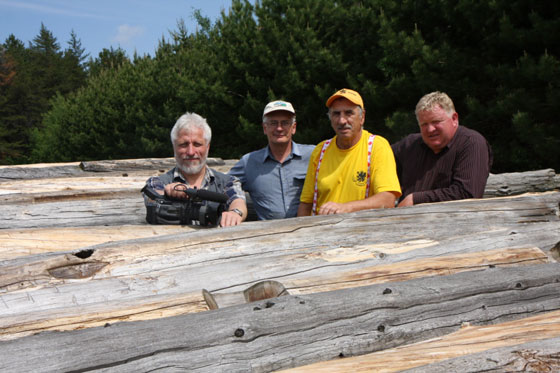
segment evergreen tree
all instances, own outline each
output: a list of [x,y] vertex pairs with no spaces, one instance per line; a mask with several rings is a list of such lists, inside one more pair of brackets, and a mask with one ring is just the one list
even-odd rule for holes
[[102,70],[107,69],[117,69],[122,66],[126,64],[130,63],[125,51],[119,47],[120,48],[115,49],[111,46],[109,49],[103,48],[96,59],[90,58],[86,64],[86,67],[90,76],[94,76],[99,75]]
[[[83,50],[80,42],[75,33],[71,34],[70,48],[62,53],[57,40],[49,30],[42,24],[39,34],[33,39],[28,48],[11,34],[2,46],[2,61],[9,61],[11,79],[3,79],[0,88],[1,95],[0,112],[0,141],[5,144],[0,154],[0,163],[24,163],[29,161],[30,149],[30,133],[41,126],[42,117],[50,108],[50,100],[57,94],[67,94],[84,84],[86,76],[80,60],[83,56]],[[7,63],[2,62],[4,69]]]
[[[560,170],[560,128],[555,123],[559,108],[557,104],[560,93],[560,3],[544,1],[496,0],[491,2],[438,0],[263,0],[255,2],[233,0],[230,9],[213,24],[198,12],[194,12],[199,27],[193,32],[180,23],[168,42],[163,37],[153,59],[135,57],[131,62],[118,50],[104,50],[98,59],[87,62],[90,79],[87,86],[68,96],[58,96],[45,119],[45,128],[36,132],[37,150],[36,159],[66,160],[142,156],[170,155],[169,131],[178,116],[187,110],[207,117],[213,130],[212,155],[227,158],[236,157],[266,144],[260,125],[263,106],[272,99],[287,99],[295,105],[298,124],[297,141],[315,143],[333,135],[326,114],[325,99],[343,86],[362,93],[366,109],[366,128],[393,141],[418,130],[413,110],[420,96],[435,90],[445,91],[453,98],[462,124],[480,131],[491,142],[495,157],[493,173],[550,167]],[[60,154],[48,153],[55,147]],[[42,45],[49,45],[47,34]]]

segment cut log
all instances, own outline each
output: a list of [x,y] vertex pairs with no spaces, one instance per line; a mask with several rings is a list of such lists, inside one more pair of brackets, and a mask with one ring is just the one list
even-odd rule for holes
[[[305,365],[343,357],[357,356],[441,337],[456,332],[466,325],[483,325],[516,322],[519,327],[529,326],[522,334],[531,333],[534,339],[560,337],[560,263],[511,268],[496,268],[457,274],[355,288],[309,295],[285,296],[264,301],[205,312],[147,321],[107,324],[102,327],[66,332],[51,332],[0,342],[0,360],[5,371],[92,371],[109,369],[113,372],[148,371],[163,369],[198,371],[249,371],[266,372]],[[542,316],[540,323],[528,318]],[[406,362],[406,354],[400,357]]]
[[489,371],[514,372],[553,372],[560,371],[560,312],[556,311],[494,325],[473,326],[465,323],[458,331],[436,338],[410,345],[406,345],[395,348],[355,357],[327,361],[282,371],[288,373],[315,372],[319,373],[352,372],[394,372],[401,371],[421,373],[473,372]]
[[224,229],[200,229],[180,234],[116,242],[84,248],[77,252],[53,253],[18,258],[0,262],[0,327],[6,336],[48,329],[71,329],[97,325],[104,322],[157,317],[206,310],[202,288],[214,294],[239,292],[260,281],[271,280],[279,281],[290,294],[302,294],[438,274],[444,274],[495,266],[542,262],[548,260],[547,254],[560,243],[559,192],[536,195],[430,204],[408,208],[364,211],[352,214],[289,219],[281,221],[257,222]]
[[[163,172],[175,167],[176,161],[172,156],[171,158],[155,158],[137,159],[115,160],[91,161],[80,163],[80,168],[85,171],[94,172],[126,171],[139,170],[160,170]],[[211,167],[225,165],[225,162],[220,158],[207,158],[207,164]]]
[[68,177],[79,175],[83,173],[79,166],[79,162],[72,162],[68,163],[35,164],[26,165],[8,166],[0,166],[0,181],[6,181],[22,179],[27,180],[37,178],[45,178]]
[[[543,320],[542,327],[529,330],[525,336],[516,335],[507,337],[513,338],[518,337],[516,341],[530,339],[529,337],[536,337],[540,340],[523,344],[497,348],[474,354],[463,356],[410,370],[408,372],[444,373],[451,372],[477,373],[483,371],[488,372],[492,371],[497,372],[560,372],[560,337],[545,339],[539,339],[546,335],[553,335],[557,324],[552,324],[551,320]],[[535,335],[535,329],[541,331],[542,335]],[[489,340],[493,335],[488,335]]]
[[560,180],[553,169],[544,169],[544,170],[510,173],[494,174],[490,174],[485,188],[484,197],[491,197],[517,195],[530,192],[539,192],[550,191],[556,189],[560,189]]
[[124,240],[157,236],[194,230],[194,228],[186,226],[162,225],[120,225],[118,226],[107,226],[56,228],[24,229],[6,229],[0,230],[0,261],[42,253],[66,251],[78,251],[83,247]]
[[[56,196],[26,197],[39,199],[38,203],[30,204],[26,202],[2,204],[3,218],[0,222],[0,229],[27,229],[31,228],[108,226],[145,224],[146,211],[140,191],[131,195],[130,193],[99,192],[71,193],[65,196]],[[92,195],[97,198],[91,199]]]
[[[146,159],[135,159],[91,161],[60,163],[49,163],[11,166],[0,166],[0,181],[5,181],[21,179],[27,180],[41,178],[52,178],[82,176],[85,174],[99,172],[131,172],[142,170],[156,172],[164,172],[175,166],[175,162],[174,158],[150,158]],[[225,161],[220,158],[207,158],[207,162],[210,167],[225,166],[230,168],[233,164],[234,160]]]

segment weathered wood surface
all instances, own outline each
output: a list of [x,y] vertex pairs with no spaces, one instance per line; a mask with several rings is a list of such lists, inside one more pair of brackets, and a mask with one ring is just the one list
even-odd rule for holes
[[[85,171],[94,172],[124,171],[143,170],[160,170],[164,172],[174,167],[175,165],[175,160],[172,156],[171,158],[153,158],[139,159],[117,160],[89,161],[80,163],[80,168]],[[226,165],[225,161],[220,158],[207,158],[207,163],[210,167]]]
[[[286,296],[270,300],[199,313],[139,322],[108,324],[102,327],[66,332],[48,332],[13,340],[0,342],[0,364],[4,371],[103,371],[120,372],[161,370],[216,371],[243,371],[266,372],[390,349],[448,335],[459,330],[467,324],[478,325],[507,323],[516,320],[519,327],[530,324],[523,334],[532,333],[534,339],[541,333],[547,339],[559,337],[560,289],[560,263],[510,268],[493,268],[480,271],[367,286],[309,295]],[[539,315],[544,318],[540,324],[530,319]],[[403,354],[400,361],[407,361],[407,356]]]
[[[145,210],[140,191],[148,177],[162,173],[174,165],[174,158],[102,161],[74,163],[13,166],[0,166],[0,204],[3,210],[0,229],[29,229],[53,227],[82,227],[102,225],[132,225],[145,224]],[[560,188],[560,179],[552,169],[516,173],[490,175],[484,197],[515,195],[527,192],[540,192]],[[237,160],[228,160],[224,161],[219,158],[209,158],[209,164],[220,171],[227,172]]]
[[[53,178],[83,176],[98,172],[113,172],[147,170],[164,172],[175,166],[175,160],[172,158],[156,158],[92,161],[57,163],[52,163],[34,164],[10,166],[0,166],[0,182],[5,181],[21,179],[27,180],[41,178]],[[232,161],[225,161],[220,158],[207,158],[208,165],[212,167],[219,166],[232,166]]]
[[[466,373],[493,372],[560,372],[560,337],[556,337],[523,344],[505,347],[497,348],[444,361],[440,363],[432,364],[414,369],[408,370],[409,373],[437,373],[460,372]],[[530,330],[527,334],[534,336],[535,331],[543,334],[535,336],[540,339],[543,335],[552,334],[550,327],[557,327],[557,324],[551,325],[550,320],[543,320],[542,327],[535,330]],[[526,335],[522,336],[513,336],[521,339],[526,339]]]
[[0,262],[0,333],[7,337],[49,329],[72,329],[98,325],[108,322],[153,318],[207,310],[201,295],[202,288],[216,294],[242,291],[256,282],[269,279],[280,281],[291,294],[302,294],[438,274],[443,274],[494,266],[543,262],[560,246],[559,192],[534,195],[422,205],[409,208],[365,211],[353,214],[289,219],[283,221],[255,222],[224,229],[201,229],[178,234],[109,243],[82,249],[78,252],[49,253],[16,258]]
[[0,230],[0,261],[26,256],[43,253],[65,251],[77,251],[81,248],[110,242],[149,237],[189,231],[195,229],[187,226],[161,225],[121,225],[117,226],[105,226],[57,228],[22,229],[6,229]]
[[82,174],[84,172],[79,167],[79,162],[70,162],[68,163],[33,164],[28,165],[6,166],[0,166],[0,181],[5,181],[23,179],[43,178],[64,177],[74,176]]
[[350,372],[393,372],[402,371],[420,373],[476,372],[489,371],[512,372],[560,372],[560,311],[555,311],[517,320],[491,325],[469,325],[465,323],[455,332],[425,341],[349,358],[326,361],[282,371],[286,373],[315,372],[319,373]]
[[490,174],[484,193],[484,197],[490,197],[516,195],[531,192],[542,192],[556,189],[560,189],[560,179],[553,169],[544,169],[544,170],[510,173],[494,174]]
[[[532,269],[537,276],[560,252],[559,192],[512,197],[462,201],[334,216],[251,223],[229,229],[206,229],[172,226],[151,226],[144,224],[145,209],[139,192],[147,178],[173,167],[173,158],[158,160],[137,160],[14,167],[0,167],[0,204],[3,211],[0,221],[0,341],[0,371],[34,370],[23,366],[23,355],[9,355],[11,346],[23,346],[49,357],[50,349],[61,350],[42,362],[40,371],[84,370],[70,357],[92,341],[82,336],[117,329],[115,343],[112,335],[93,334],[93,357],[104,353],[108,339],[113,353],[99,363],[89,358],[94,370],[137,371],[174,366],[192,368],[189,363],[197,348],[214,361],[206,362],[195,356],[193,367],[209,371],[267,371],[304,365],[344,356],[387,353],[384,349],[419,342],[438,335],[446,342],[426,346],[432,356],[446,356],[447,361],[422,360],[422,352],[407,351],[411,368],[464,370],[468,357],[457,353],[465,343],[476,346],[468,354],[496,347],[495,339],[530,343],[532,336],[546,339],[536,353],[553,355],[558,318],[548,292],[511,300],[511,289],[493,293],[499,306],[478,310],[469,304],[473,297],[492,297],[478,273],[501,273],[502,267],[520,276]],[[359,332],[368,310],[355,317],[339,308],[341,289],[360,291],[376,284],[394,292],[396,281],[408,281],[411,289],[416,287],[436,297],[439,290],[425,286],[426,276],[433,276],[434,284],[462,273],[473,288],[479,285],[478,296],[458,292],[458,298],[443,300],[444,306],[466,299],[451,323],[451,310],[442,320],[436,310],[418,311],[414,322],[394,320],[389,333],[383,333],[379,347],[375,328]],[[485,197],[558,189],[560,178],[551,169],[489,176]],[[239,294],[252,285],[265,280],[279,281],[291,295],[287,297],[209,311],[201,293],[204,288],[218,299]],[[471,339],[461,331],[474,330],[474,326],[457,330],[461,321],[474,322],[462,313],[485,314],[480,324],[503,322],[497,331],[507,328],[507,319],[517,319],[506,337],[488,336]],[[246,339],[228,334],[227,341],[192,342],[177,337],[180,327],[195,331],[186,338],[196,339],[206,331],[223,335],[213,317],[239,325],[247,337],[247,326],[254,337]],[[299,312],[291,312],[303,296],[314,306],[303,311],[319,318],[330,301],[339,318],[332,316],[330,328],[314,318],[303,331]],[[277,309],[284,307],[276,317],[282,319],[278,331],[268,324],[263,335],[259,324],[252,324],[252,313]],[[505,367],[516,347],[503,344],[496,360]],[[537,312],[547,326],[529,324],[542,333],[526,330],[515,335]],[[419,334],[398,329],[410,325],[414,330],[421,321],[437,324],[432,331],[424,330]],[[148,338],[140,339],[140,349],[132,342],[145,331],[160,344],[150,349]],[[327,294],[321,309],[315,309],[315,296]],[[131,330],[131,337],[120,350],[121,333]],[[427,303],[420,307],[435,307],[439,299],[424,297]],[[391,368],[391,357],[375,358],[377,362]],[[213,167],[227,172],[234,159]],[[323,337],[312,331],[316,328],[335,332]],[[324,370],[339,362],[352,361],[347,359],[327,362]],[[451,344],[455,335],[455,349],[445,350],[445,343]],[[339,323],[352,332],[340,334]],[[508,300],[515,306],[505,314]],[[392,315],[392,308],[386,307],[385,314]],[[395,309],[406,311],[400,302]]]

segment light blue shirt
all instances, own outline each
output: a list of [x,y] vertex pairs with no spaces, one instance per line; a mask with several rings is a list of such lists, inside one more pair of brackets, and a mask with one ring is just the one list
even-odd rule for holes
[[243,189],[249,193],[259,220],[287,218],[296,216],[299,204],[299,199],[303,186],[310,157],[315,146],[298,144],[292,141],[292,152],[281,164],[271,154],[268,146],[262,149],[244,155],[230,170],[229,174],[237,177],[241,182]]

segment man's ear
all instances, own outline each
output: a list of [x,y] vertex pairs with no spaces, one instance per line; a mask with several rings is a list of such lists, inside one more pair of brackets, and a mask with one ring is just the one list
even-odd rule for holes
[[459,117],[457,112],[454,112],[451,117],[452,121],[453,119],[454,127],[457,127],[459,123]]

